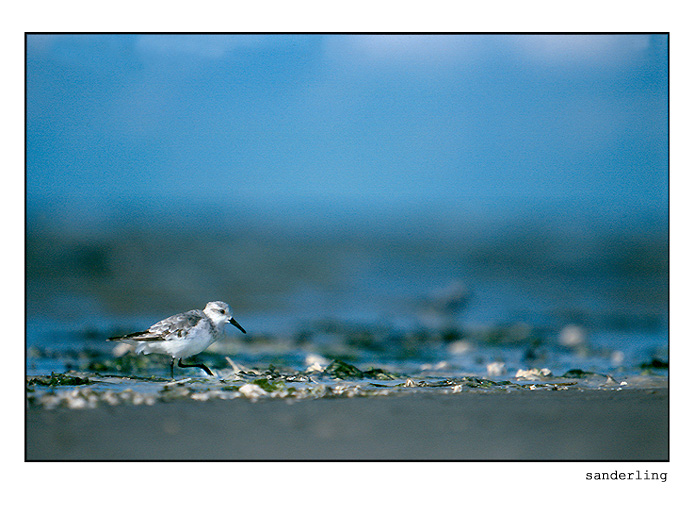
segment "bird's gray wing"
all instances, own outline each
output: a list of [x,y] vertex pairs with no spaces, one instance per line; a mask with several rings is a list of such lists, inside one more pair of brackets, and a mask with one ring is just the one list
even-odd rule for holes
[[176,338],[184,338],[204,317],[204,313],[200,310],[192,310],[186,312],[174,315],[158,322],[151,326],[148,330],[129,334],[120,337],[110,338],[110,340],[161,341]]

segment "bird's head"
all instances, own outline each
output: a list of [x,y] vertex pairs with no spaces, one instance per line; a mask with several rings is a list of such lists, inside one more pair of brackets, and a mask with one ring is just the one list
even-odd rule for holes
[[226,323],[230,323],[235,326],[245,334],[246,332],[240,324],[233,318],[233,314],[231,308],[224,302],[218,301],[214,301],[208,303],[204,309],[204,313],[217,325]]

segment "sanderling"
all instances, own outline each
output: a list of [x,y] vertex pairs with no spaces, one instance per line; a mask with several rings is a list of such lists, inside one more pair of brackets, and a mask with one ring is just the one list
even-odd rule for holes
[[174,315],[158,322],[145,331],[110,338],[106,341],[122,341],[135,345],[135,352],[144,354],[157,353],[172,356],[171,369],[171,376],[174,377],[174,362],[178,358],[178,366],[184,368],[194,367],[203,369],[210,376],[214,375],[205,364],[183,364],[180,360],[200,353],[221,337],[224,332],[224,324],[229,323],[234,325],[244,333],[247,333],[232,316],[232,311],[226,303],[219,301],[214,301],[207,304],[204,310],[197,309]]

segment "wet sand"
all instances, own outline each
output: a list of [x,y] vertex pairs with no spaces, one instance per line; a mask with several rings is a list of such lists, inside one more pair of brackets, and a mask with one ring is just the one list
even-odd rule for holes
[[29,408],[26,415],[26,460],[415,460],[668,460],[668,388],[650,389],[613,390],[522,391],[485,393],[469,392],[453,395],[432,394],[362,398],[333,398],[289,402],[280,399],[191,401],[184,400],[147,406],[117,406],[78,410]]

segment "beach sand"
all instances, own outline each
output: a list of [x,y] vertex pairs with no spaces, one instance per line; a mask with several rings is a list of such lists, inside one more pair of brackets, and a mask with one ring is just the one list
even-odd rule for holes
[[183,400],[146,406],[122,405],[81,410],[28,408],[26,414],[26,460],[412,460],[665,460],[669,459],[668,432],[668,388],[651,389],[484,392],[467,392],[456,394],[423,393],[397,396],[313,399],[289,402],[281,399],[244,399],[200,401]]

